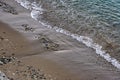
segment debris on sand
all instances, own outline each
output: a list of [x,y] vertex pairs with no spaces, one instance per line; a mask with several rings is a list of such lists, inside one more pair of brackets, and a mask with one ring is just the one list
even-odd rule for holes
[[18,14],[16,10],[8,4],[4,2],[0,1],[0,9],[1,7],[3,11],[6,12],[16,15]]
[[14,60],[16,58],[12,57],[1,57],[0,60],[0,65],[6,64]]
[[25,31],[29,31],[33,32],[34,30],[35,29],[31,27],[30,28],[28,24],[22,24],[21,26],[23,27]]
[[6,42],[10,40],[1,36],[0,37],[0,41],[6,41]]
[[50,50],[54,50],[54,51],[58,50],[59,44],[56,43],[49,39],[47,36],[39,34],[38,39],[45,49]]
[[42,73],[39,69],[37,70],[35,69],[31,66],[27,66],[27,70],[25,71],[31,72],[27,75],[29,75],[31,79],[36,80],[46,80],[47,79],[44,74],[45,73]]
[[[15,61],[10,64],[6,64],[1,66],[1,69],[3,67],[3,72],[8,76],[8,79],[9,80],[29,80],[27,79],[32,80],[53,80],[52,77],[53,76],[49,76],[45,74],[44,73],[41,69],[37,68],[37,70],[35,67],[28,65],[25,64],[21,61],[17,59]],[[5,66],[7,66],[6,65],[11,67],[8,68],[3,66]],[[1,79],[0,77],[0,80],[7,80],[7,79]],[[13,76],[9,76],[9,74],[11,75]],[[13,69],[14,66],[14,71]],[[1,78],[1,74],[0,76]]]
[[[11,56],[6,56],[6,52],[2,52],[0,56],[0,67],[1,71],[0,72],[0,80],[29,80],[27,79],[32,80],[51,80],[52,79],[53,80],[52,77],[50,77],[45,74],[44,73],[41,69],[37,68],[35,68],[35,67],[30,65],[26,65],[25,63],[18,59],[19,58],[14,57],[15,54],[13,53],[12,52]],[[7,74],[7,78],[6,76]]]

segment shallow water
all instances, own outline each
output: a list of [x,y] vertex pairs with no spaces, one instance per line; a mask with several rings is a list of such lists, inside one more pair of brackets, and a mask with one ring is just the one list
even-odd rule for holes
[[[60,32],[72,37],[92,48],[96,50],[96,53],[103,57],[117,67],[120,68],[120,65],[118,61],[116,60],[119,60],[120,62],[120,35],[119,37],[120,31],[120,26],[119,28],[120,22],[120,1],[118,0],[16,0],[24,3],[20,4],[26,8],[31,10],[31,14],[32,18],[33,18],[40,21],[42,24],[50,28],[54,29],[58,32]],[[108,53],[110,54],[105,54]]]
[[[43,9],[46,9],[44,10],[42,15],[40,15],[39,19],[42,21],[46,22],[47,21],[50,25],[54,26],[58,26],[59,27],[67,30],[73,33],[75,33],[77,34],[91,37],[96,42],[100,44],[109,52],[114,56],[117,57],[120,55],[120,51],[118,47],[120,46],[120,9],[120,1],[118,0],[41,0],[40,3],[41,4]],[[115,54],[112,54],[113,53]]]

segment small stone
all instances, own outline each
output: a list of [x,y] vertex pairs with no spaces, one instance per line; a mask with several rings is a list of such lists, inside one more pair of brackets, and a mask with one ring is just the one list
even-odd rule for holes
[[15,75],[15,73],[12,73],[12,75]]
[[5,52],[1,53],[4,55],[7,53]]
[[12,57],[13,56],[16,54],[12,53]]
[[4,63],[0,61],[0,65],[3,65]]
[[0,58],[1,63],[6,64],[12,61],[11,57],[4,57]]
[[0,40],[4,40],[4,38],[0,36]]
[[6,32],[3,32],[3,34],[6,34]]
[[13,78],[9,78],[9,80],[15,80]]

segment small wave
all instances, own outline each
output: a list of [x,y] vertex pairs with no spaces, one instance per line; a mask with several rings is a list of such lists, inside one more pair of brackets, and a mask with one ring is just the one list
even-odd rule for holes
[[[96,52],[98,54],[113,65],[114,66],[119,69],[120,69],[120,62],[118,61],[114,58],[109,55],[109,53],[106,53],[103,49],[102,51],[102,46],[101,46],[93,41],[91,38],[85,36],[81,36],[76,34],[73,34],[70,32],[61,28],[55,27],[53,27],[47,24],[48,23],[44,23],[40,21],[39,21],[42,25],[47,27],[48,28],[53,29],[57,32],[63,33],[64,34],[68,36],[70,36],[75,39],[78,40],[78,41],[83,43],[87,46],[94,49]],[[17,2],[21,4],[21,5],[27,9],[30,9],[31,11],[31,17],[35,19],[36,20],[38,20],[39,15],[42,14],[43,8],[42,10],[41,6],[35,6],[38,4],[34,2],[32,3],[28,2],[30,1],[24,0],[16,0]]]
[[32,9],[31,3],[29,1],[25,0],[14,0],[16,1],[22,6],[27,9],[31,9],[30,10]]

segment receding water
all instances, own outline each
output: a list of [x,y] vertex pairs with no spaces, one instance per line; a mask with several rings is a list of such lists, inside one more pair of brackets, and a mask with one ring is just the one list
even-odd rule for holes
[[77,34],[91,37],[94,41],[102,45],[105,50],[107,50],[107,52],[111,53],[111,55],[116,57],[116,58],[120,57],[120,20],[120,1],[118,0],[39,0],[39,2],[44,10],[42,16],[40,13],[39,17],[39,21],[40,20],[44,22],[48,22],[48,23],[53,26],[57,26],[61,28],[65,29],[73,33],[75,33]]

